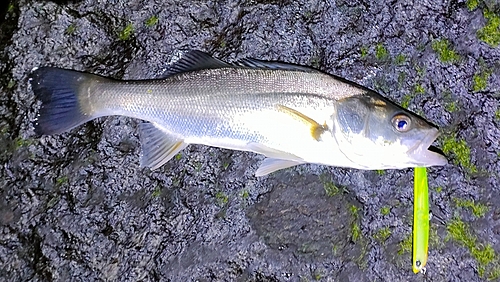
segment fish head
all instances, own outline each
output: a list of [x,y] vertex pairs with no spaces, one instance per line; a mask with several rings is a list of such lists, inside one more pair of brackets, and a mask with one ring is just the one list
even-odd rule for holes
[[344,155],[354,163],[357,163],[360,168],[369,169],[398,169],[414,167],[444,166],[447,162],[446,157],[431,145],[439,135],[438,128],[421,117],[397,105],[373,92],[364,93],[366,94],[342,99],[336,107],[334,135]]

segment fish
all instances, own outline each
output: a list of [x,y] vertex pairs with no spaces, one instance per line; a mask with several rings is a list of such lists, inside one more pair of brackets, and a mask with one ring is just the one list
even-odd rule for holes
[[88,73],[53,67],[42,67],[32,70],[29,80],[32,90],[40,106],[34,125],[34,131],[39,136],[63,133],[99,117],[118,115],[143,120],[137,127],[141,147],[140,166],[156,170],[191,143],[235,150],[252,152],[266,156],[254,174],[260,177],[285,168],[308,163],[365,170],[400,169],[416,167],[442,166],[447,164],[446,156],[430,147],[439,134],[438,128],[421,117],[397,105],[374,91],[350,81],[301,65],[247,58],[230,63],[217,59],[202,51],[192,50],[187,52],[160,77],[146,80],[119,80]]
[[430,218],[429,203],[428,184],[427,171],[425,167],[416,167],[414,170],[414,207],[413,240],[413,261],[412,268],[414,273],[426,273],[426,265],[428,257],[428,248],[429,234]]

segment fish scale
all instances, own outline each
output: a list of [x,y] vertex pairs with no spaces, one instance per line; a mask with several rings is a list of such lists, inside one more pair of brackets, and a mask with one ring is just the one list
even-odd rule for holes
[[234,64],[225,63],[199,51],[192,51],[187,53],[175,64],[165,77],[157,80],[121,81],[85,73],[55,68],[40,68],[33,72],[31,82],[34,93],[42,103],[34,131],[41,135],[61,133],[97,117],[119,115],[141,119],[150,123],[140,127],[142,153],[141,164],[156,169],[189,144],[200,144],[263,154],[267,157],[255,174],[260,176],[284,168],[304,163],[312,163],[364,169],[402,168],[420,166],[445,165],[446,160],[443,155],[427,150],[438,135],[437,128],[417,115],[398,106],[371,90],[340,78],[305,67],[282,63],[245,59]]

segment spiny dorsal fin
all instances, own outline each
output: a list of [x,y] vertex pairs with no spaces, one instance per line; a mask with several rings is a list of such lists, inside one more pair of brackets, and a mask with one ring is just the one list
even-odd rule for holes
[[176,74],[201,70],[206,69],[212,69],[232,67],[239,67],[257,69],[282,70],[292,70],[306,72],[320,72],[318,70],[308,67],[287,63],[271,61],[266,61],[250,58],[245,58],[230,64],[215,58],[204,52],[197,50],[190,50],[183,54],[181,58],[170,66],[162,76],[163,77],[167,77]]
[[319,72],[318,70],[308,67],[298,65],[294,64],[280,62],[268,61],[264,61],[256,59],[250,58],[245,58],[240,60],[233,63],[233,65],[242,67],[258,69],[282,70],[291,70],[307,72]]
[[313,138],[318,141],[320,140],[321,134],[327,130],[328,128],[326,124],[322,125],[317,122],[311,118],[296,110],[290,108],[283,105],[277,105],[278,109],[279,110],[286,113],[300,121],[301,121],[310,127],[310,133]]
[[232,67],[234,66],[215,58],[204,52],[197,50],[190,50],[183,54],[181,58],[170,66],[167,70],[162,76],[167,77],[175,74],[196,71],[206,69],[212,69]]

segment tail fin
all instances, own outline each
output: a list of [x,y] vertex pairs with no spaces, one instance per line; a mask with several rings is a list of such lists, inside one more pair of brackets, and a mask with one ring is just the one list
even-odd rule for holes
[[37,119],[35,123],[35,133],[41,135],[58,134],[69,130],[94,118],[91,113],[86,113],[81,106],[78,97],[78,93],[83,90],[93,75],[83,73],[75,71],[49,67],[43,67],[33,71],[30,78],[32,88],[37,99],[42,102]]

